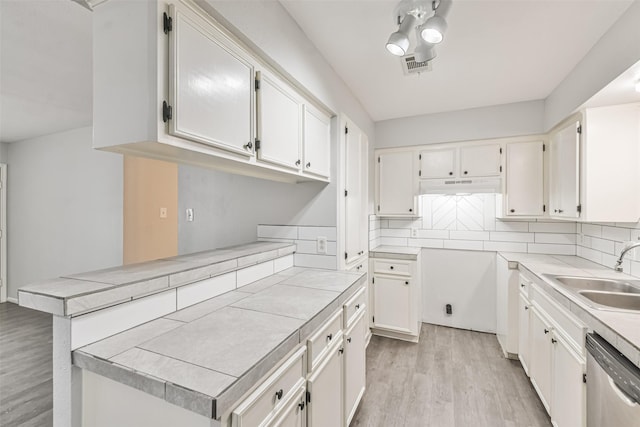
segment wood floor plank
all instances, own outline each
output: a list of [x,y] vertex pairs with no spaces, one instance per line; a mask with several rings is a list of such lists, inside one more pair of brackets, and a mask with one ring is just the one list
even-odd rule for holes
[[53,422],[52,405],[52,315],[32,310],[9,303],[1,303],[0,308],[0,426],[5,427],[22,426],[51,427]]
[[419,344],[412,344],[386,338],[374,336],[367,350],[367,390],[350,426],[383,427],[551,427],[550,420],[518,361],[503,358],[495,335],[424,324]]

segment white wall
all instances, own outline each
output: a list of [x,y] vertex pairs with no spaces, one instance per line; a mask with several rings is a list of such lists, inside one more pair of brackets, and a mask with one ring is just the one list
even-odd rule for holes
[[19,287],[37,281],[72,273],[88,271],[122,264],[122,156],[98,151],[92,149],[92,128],[86,127],[10,144],[8,148],[7,232],[8,254],[8,295],[15,298]]
[[8,154],[8,144],[6,143],[0,142],[0,163],[5,163],[7,162]]
[[543,101],[530,101],[524,102],[441,113],[395,119],[377,122],[375,128],[376,135],[375,148],[382,148],[408,146],[447,142],[485,139],[535,134],[543,132],[543,121],[544,105]]
[[[180,164],[178,176],[178,254],[184,254],[214,248],[255,241],[258,224],[278,224],[332,226],[336,226],[336,200],[334,192],[326,190],[327,184],[314,182],[297,184],[281,183],[241,176]],[[186,222],[186,208],[194,208],[194,222]],[[335,164],[332,168],[335,177]]]
[[630,67],[640,60],[640,0],[636,0],[614,25],[607,32],[569,74],[553,91],[547,98],[545,102],[544,125],[545,131],[549,130],[569,115],[581,105]]

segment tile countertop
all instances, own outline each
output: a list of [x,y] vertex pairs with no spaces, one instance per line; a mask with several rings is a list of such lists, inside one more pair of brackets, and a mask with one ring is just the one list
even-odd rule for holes
[[133,387],[210,418],[218,419],[232,409],[233,405],[289,353],[346,302],[366,280],[364,273],[322,270],[293,267],[238,289],[181,310],[73,351],[73,361],[75,365]]
[[398,259],[417,260],[417,257],[420,252],[422,248],[418,247],[407,247],[389,246],[381,245],[369,251],[370,256],[373,258],[387,258]]
[[607,278],[627,280],[639,280],[638,278],[621,273],[576,256],[548,255],[542,255],[518,253],[501,253],[497,253],[510,263],[510,268],[515,268],[519,265],[538,278],[538,284],[543,284],[546,292],[562,305],[569,309],[591,329],[595,331],[613,345],[636,365],[640,367],[640,313],[614,311],[594,309],[575,297],[543,276],[544,274]]
[[61,316],[77,315],[134,299],[138,297],[184,285],[243,268],[293,253],[296,249],[295,245],[289,243],[256,242],[252,243],[141,263],[115,267],[91,272],[70,275],[25,286],[18,290],[19,305]]

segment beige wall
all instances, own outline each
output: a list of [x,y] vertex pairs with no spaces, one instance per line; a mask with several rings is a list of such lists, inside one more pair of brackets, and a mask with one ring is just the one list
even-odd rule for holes
[[[129,264],[178,255],[178,164],[130,156],[124,156],[123,251],[123,264]],[[161,208],[167,208],[167,218],[161,218],[160,214]]]

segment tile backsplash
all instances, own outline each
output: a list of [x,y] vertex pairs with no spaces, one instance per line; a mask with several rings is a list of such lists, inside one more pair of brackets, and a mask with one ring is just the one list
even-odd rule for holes
[[[470,195],[439,195],[421,196],[422,219],[390,219],[370,216],[369,239],[370,249],[380,245],[409,246],[431,248],[514,252],[556,255],[576,255],[611,268],[624,246],[640,238],[640,223],[600,223],[596,224],[544,219],[536,220],[496,219],[495,194],[474,194]],[[640,277],[640,250],[633,250],[628,253],[623,265],[625,272]]]
[[[329,226],[302,226],[280,225],[268,225],[266,224],[257,226],[257,237],[259,241],[275,241],[280,242],[295,243],[297,248],[294,257],[294,266],[330,269],[337,270],[337,228]],[[323,237],[327,239],[327,254],[319,254],[317,250],[317,241],[318,237]]]

